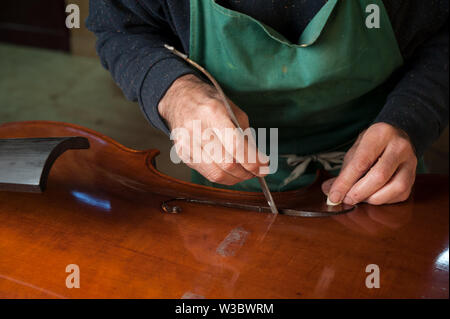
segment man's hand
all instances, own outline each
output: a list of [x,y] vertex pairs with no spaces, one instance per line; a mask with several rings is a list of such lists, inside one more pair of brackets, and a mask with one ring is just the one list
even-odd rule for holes
[[346,155],[341,172],[338,177],[326,181],[322,186],[323,191],[329,196],[329,200],[333,203],[344,203],[352,205],[362,202],[378,205],[401,202],[408,199],[415,180],[417,163],[417,159],[410,141],[406,133],[386,123],[378,123],[373,125],[359,136],[356,142]]
[[[183,128],[189,132],[189,137],[182,141],[183,137],[175,137],[175,144],[179,146],[177,153],[181,160],[212,182],[229,185],[233,185],[239,182],[258,176],[262,176],[260,168],[265,169],[268,165],[268,157],[258,152],[256,146],[250,141],[242,139],[237,131],[233,129],[234,135],[227,135],[223,132],[228,128],[235,129],[235,128],[216,89],[193,75],[186,75],[179,78],[174,82],[158,105],[158,111],[168,124],[171,130]],[[212,142],[217,147],[222,149],[223,158],[219,159],[213,156],[209,156],[208,160],[197,164],[193,160],[192,155],[196,150],[206,154],[210,151],[205,151],[204,147]],[[200,119],[202,133],[207,129],[216,129],[224,134],[218,134],[210,141],[198,141],[193,139],[194,123]],[[231,106],[243,130],[249,127],[249,121],[247,115],[239,108],[230,101]],[[247,161],[249,152],[254,152],[256,159],[255,163]],[[185,154],[191,154],[188,159]],[[228,156],[228,161],[224,160]],[[230,158],[234,159],[231,163]]]

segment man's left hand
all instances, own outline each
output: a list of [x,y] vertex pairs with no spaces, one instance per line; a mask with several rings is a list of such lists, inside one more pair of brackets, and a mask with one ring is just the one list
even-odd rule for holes
[[334,203],[344,203],[352,205],[362,202],[377,205],[396,203],[407,200],[415,180],[417,163],[417,159],[412,145],[407,135],[403,131],[385,123],[376,123],[360,135],[355,143],[345,156],[343,166],[339,176],[323,183],[322,188],[325,193],[329,195],[329,200]]

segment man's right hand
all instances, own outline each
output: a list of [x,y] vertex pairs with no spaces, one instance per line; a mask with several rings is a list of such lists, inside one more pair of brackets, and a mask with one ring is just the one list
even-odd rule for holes
[[[234,129],[236,128],[232,122],[221,99],[219,94],[215,88],[193,75],[186,75],[177,79],[172,85],[161,100],[158,106],[158,111],[168,124],[171,130],[183,128],[189,133],[189,139],[175,136],[175,144],[178,145],[177,154],[188,166],[196,170],[206,178],[212,182],[228,185],[233,185],[239,182],[258,176],[263,176],[262,171],[268,171],[268,157],[258,152],[254,142],[242,139],[237,130],[233,130],[234,135],[224,134],[226,128]],[[192,156],[195,150],[204,151],[205,144],[220,143],[213,148],[221,147],[223,156],[221,160],[212,159],[198,163],[194,163]],[[217,129],[223,134],[216,134],[216,138],[211,141],[194,141],[194,121],[200,120],[202,132],[207,129]],[[233,103],[229,101],[243,131],[249,127],[248,115]],[[251,151],[256,155],[256,162],[247,160]],[[234,159],[226,161],[226,156]],[[191,154],[188,159],[185,154]],[[244,151],[238,153],[238,149]]]

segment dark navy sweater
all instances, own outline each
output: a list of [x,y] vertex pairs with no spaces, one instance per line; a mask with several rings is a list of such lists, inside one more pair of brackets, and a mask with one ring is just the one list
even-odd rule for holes
[[[121,88],[128,99],[137,100],[148,120],[156,127],[168,133],[168,130],[157,109],[160,100],[171,85],[178,77],[187,74],[198,74],[195,70],[165,49],[162,45],[166,43],[173,45],[188,54],[190,22],[189,0],[91,0],[87,27],[98,36],[97,51],[104,67],[110,71],[115,81]],[[384,0],[400,49],[405,61],[400,79],[388,98],[384,107],[374,122],[386,122],[404,130],[410,137],[418,156],[439,136],[448,124],[449,106],[448,0]],[[288,39],[294,42],[309,22],[327,0],[215,0],[221,5],[248,15],[272,27]]]

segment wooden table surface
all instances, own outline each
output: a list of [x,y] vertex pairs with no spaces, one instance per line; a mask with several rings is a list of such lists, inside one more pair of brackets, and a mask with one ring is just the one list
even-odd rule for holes
[[[41,194],[0,192],[0,298],[448,298],[448,231],[449,225],[448,176],[434,175],[418,175],[411,199],[402,204],[381,206],[360,205],[351,213],[327,218],[304,218],[253,212],[215,206],[182,203],[183,211],[177,215],[161,213],[161,203],[168,196],[158,195],[146,171],[134,169],[148,160],[149,153],[130,150],[101,135],[78,127],[36,122],[21,125],[14,123],[0,126],[0,138],[16,137],[85,136],[90,140],[91,150],[69,151],[56,161],[49,177],[47,190]],[[66,267],[71,264],[78,264],[80,272],[80,288],[66,288]],[[380,273],[380,288],[366,288],[366,266],[374,264],[378,266]]]

